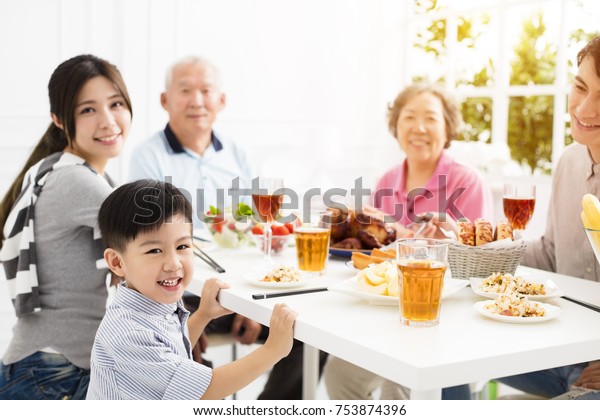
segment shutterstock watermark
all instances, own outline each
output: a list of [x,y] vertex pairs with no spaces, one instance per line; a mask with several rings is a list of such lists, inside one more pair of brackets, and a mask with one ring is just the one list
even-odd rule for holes
[[[359,213],[364,210],[364,203],[372,198],[373,206],[380,209],[385,199],[394,200],[395,191],[391,188],[374,191],[364,187],[362,177],[356,178],[351,189],[337,188],[330,188],[323,190],[318,187],[307,189],[301,196],[294,189],[286,187],[271,191],[259,187],[259,177],[252,179],[250,188],[241,188],[239,176],[232,180],[231,188],[211,190],[211,196],[207,202],[206,191],[201,188],[191,191],[178,187],[182,195],[191,203],[195,203],[195,216],[205,223],[215,223],[223,221],[215,218],[205,217],[204,210],[208,205],[223,211],[227,206],[237,210],[242,203],[246,204],[251,203],[252,215],[233,211],[235,221],[246,223],[250,217],[259,222],[257,214],[265,209],[257,209],[258,197],[272,196],[278,197],[272,201],[278,203],[282,216],[278,221],[282,223],[292,223],[301,215],[303,223],[310,222],[310,215],[315,205],[315,197],[321,200],[316,203],[319,208],[325,207],[338,209],[342,213],[348,213],[349,208]],[[392,223],[403,218],[405,212],[410,222],[420,222],[432,215],[415,214],[412,210],[418,200],[422,205],[423,201],[436,200],[436,206],[425,206],[439,209],[441,219],[449,212],[457,219],[464,217],[457,204],[459,198],[467,189],[461,186],[448,197],[446,187],[446,175],[439,175],[437,184],[441,186],[436,195],[426,188],[413,189],[408,193],[406,202],[395,203],[393,213],[383,215],[385,223]],[[149,212],[158,212],[157,220],[160,216],[160,205],[146,196],[136,197],[135,203],[146,218]],[[172,177],[165,177],[165,183],[172,183]],[[337,220],[333,221],[341,224],[344,220]]]

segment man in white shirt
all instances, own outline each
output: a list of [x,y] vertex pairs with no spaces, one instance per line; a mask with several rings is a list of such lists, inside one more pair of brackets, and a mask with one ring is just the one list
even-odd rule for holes
[[220,76],[214,65],[201,57],[188,57],[177,62],[167,71],[166,88],[160,98],[162,107],[169,113],[169,121],[164,130],[158,132],[135,148],[132,154],[129,171],[129,180],[149,178],[172,183],[189,195],[194,211],[193,223],[196,229],[203,228],[203,214],[211,205],[222,209],[232,204],[232,198],[229,193],[232,186],[239,188],[250,188],[253,172],[243,149],[225,136],[215,133],[213,126],[218,113],[226,106],[226,96],[221,90]]
[[[590,193],[598,196],[600,192],[600,36],[597,36],[580,51],[577,57],[578,71],[569,94],[569,111],[571,118],[571,132],[575,142],[567,147],[563,153],[553,176],[552,195],[545,234],[539,240],[529,243],[522,264],[589,280],[600,281],[600,268],[582,226],[580,216],[583,194]],[[600,361],[594,361],[524,374],[500,379],[501,382],[526,392],[548,398],[557,397],[564,399],[600,399]]]

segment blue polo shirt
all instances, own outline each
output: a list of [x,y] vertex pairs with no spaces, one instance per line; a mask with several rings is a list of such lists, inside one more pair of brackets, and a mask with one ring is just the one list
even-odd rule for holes
[[118,286],[113,303],[109,306],[97,332],[92,350],[90,382],[86,399],[113,400],[141,399],[145,400],[178,399],[199,399],[209,386],[212,376],[212,369],[192,360],[192,351],[187,324],[189,313],[183,306],[181,300],[176,304],[164,304],[154,301],[122,284]]
[[232,198],[229,194],[235,179],[239,177],[239,189],[250,189],[253,176],[253,171],[244,151],[234,142],[213,132],[209,147],[200,155],[183,146],[167,124],[166,128],[140,144],[132,152],[128,177],[130,181],[147,178],[168,182],[183,190],[190,200],[194,210],[193,222],[195,228],[202,228],[203,213],[208,210],[211,205],[221,208],[232,206]]

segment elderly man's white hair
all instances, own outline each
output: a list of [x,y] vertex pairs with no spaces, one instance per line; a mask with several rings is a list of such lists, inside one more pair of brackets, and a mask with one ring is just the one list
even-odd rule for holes
[[172,81],[173,76],[173,72],[175,68],[181,65],[192,64],[199,64],[212,69],[215,72],[217,88],[221,88],[222,83],[219,69],[209,60],[201,56],[191,55],[180,59],[169,66],[166,73],[165,84],[165,89],[168,89]]

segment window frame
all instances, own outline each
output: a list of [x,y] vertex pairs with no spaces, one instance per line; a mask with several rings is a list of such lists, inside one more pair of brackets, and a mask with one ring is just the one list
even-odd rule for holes
[[[497,63],[495,70],[493,86],[488,87],[468,86],[456,86],[455,63],[458,57],[456,53],[458,20],[465,12],[458,2],[449,4],[447,8],[441,11],[431,12],[426,15],[420,15],[415,12],[414,2],[405,2],[404,16],[408,18],[401,22],[405,51],[410,50],[413,46],[416,36],[417,23],[425,23],[442,19],[446,19],[446,41],[448,68],[444,75],[446,87],[455,91],[461,102],[468,98],[487,97],[492,99],[492,113],[491,142],[507,145],[508,140],[509,108],[510,98],[521,96],[552,96],[554,100],[554,110],[552,138],[552,171],[553,171],[565,147],[565,134],[566,128],[565,115],[567,108],[567,97],[569,89],[568,70],[569,57],[567,55],[568,39],[567,26],[568,6],[574,0],[525,0],[519,1],[500,0],[469,9],[468,13],[484,12],[488,13],[498,20],[497,31],[501,33],[506,30],[506,24],[511,8],[524,5],[542,5],[546,2],[559,3],[560,10],[557,51],[555,69],[556,76],[553,84],[523,85],[510,85],[510,45],[503,36],[497,36]],[[405,85],[411,83],[408,59],[402,59],[401,67]],[[407,58],[404,52],[402,57]]]

